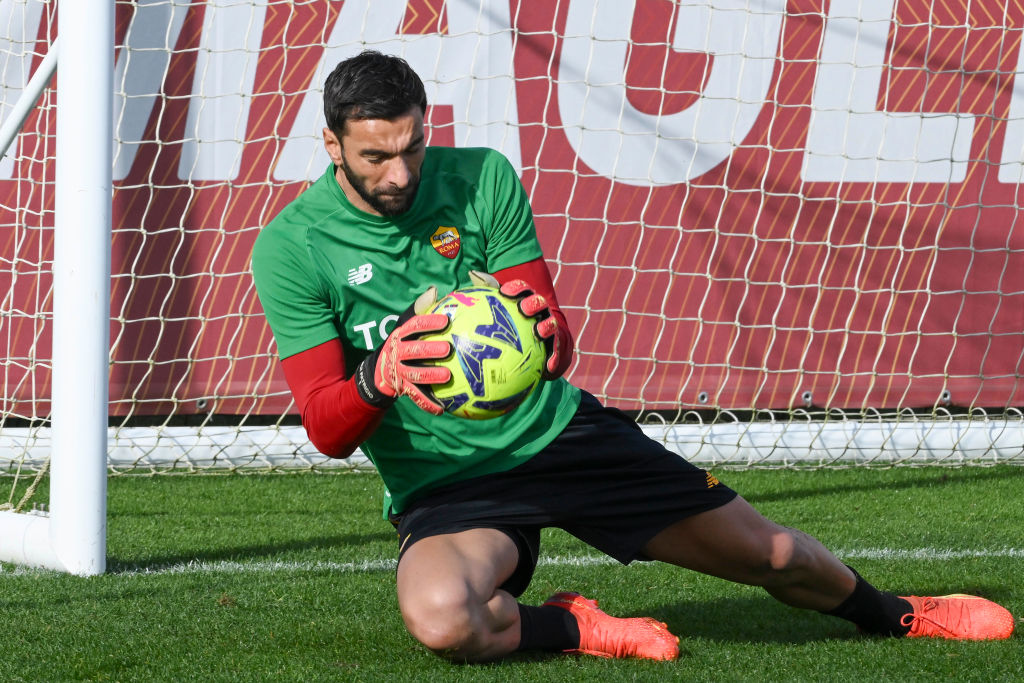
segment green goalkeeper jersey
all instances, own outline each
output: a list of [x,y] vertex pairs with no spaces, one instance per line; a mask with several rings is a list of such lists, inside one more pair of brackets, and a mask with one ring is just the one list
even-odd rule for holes
[[[397,217],[380,217],[358,210],[347,199],[335,178],[333,166],[261,231],[254,248],[252,264],[257,293],[283,359],[338,337],[344,347],[347,377],[370,351],[380,345],[391,331],[397,318],[429,285],[436,285],[440,295],[471,284],[468,271],[495,272],[542,256],[526,194],[513,168],[500,153],[487,149],[429,147],[425,154],[418,193],[410,209]],[[579,402],[579,391],[563,379],[543,382],[514,412],[491,420],[477,421],[447,415],[433,416],[415,406],[408,397],[401,397],[385,415],[378,429],[362,445],[362,450],[375,465],[389,492],[384,507],[400,513],[414,498],[437,486],[508,469],[524,462],[553,440],[571,419]]]

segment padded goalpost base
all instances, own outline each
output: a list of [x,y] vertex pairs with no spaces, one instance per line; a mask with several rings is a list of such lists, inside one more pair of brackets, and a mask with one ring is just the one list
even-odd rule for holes
[[0,562],[10,562],[16,564],[62,571],[69,571],[54,551],[50,537],[51,521],[48,517],[32,513],[27,514],[4,511],[0,513],[0,538],[4,538],[4,543],[0,545]]
[[0,511],[0,561],[31,567],[55,570],[81,576],[101,575],[105,570],[105,524],[101,522],[98,527],[90,530],[78,523],[77,515],[72,515],[66,524],[60,518],[36,513],[17,513],[10,511]]

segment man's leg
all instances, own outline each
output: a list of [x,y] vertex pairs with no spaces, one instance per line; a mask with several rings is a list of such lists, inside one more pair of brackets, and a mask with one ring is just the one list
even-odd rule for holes
[[513,574],[519,561],[517,545],[503,532],[492,529],[473,529],[468,531],[425,537],[403,552],[398,569],[398,602],[408,630],[419,641],[440,656],[459,661],[485,661],[499,658],[516,650],[570,651],[605,657],[630,657],[663,660],[674,659],[678,654],[678,640],[663,623],[649,618],[616,618],[602,612],[595,602],[574,593],[557,593],[541,606],[520,606],[512,594],[500,588]]
[[648,557],[732,581],[764,587],[772,596],[789,605],[822,611],[831,611],[853,593],[857,582],[854,573],[814,538],[797,530],[784,527],[765,518],[739,496],[725,505],[681,520],[655,536],[643,549]]
[[878,590],[841,562],[819,542],[805,533],[779,525],[765,518],[739,496],[720,507],[679,521],[658,534],[643,549],[648,557],[730,580],[764,587],[772,596],[789,605],[816,610],[851,621],[867,633],[887,635],[977,640],[1009,638],[1014,628],[1014,617],[1003,607],[979,597],[959,594],[934,598],[902,597]]
[[519,558],[516,544],[504,533],[494,529],[472,529],[461,532],[428,537],[418,541],[404,552],[397,571],[397,586],[399,605],[407,628],[414,637],[437,654],[457,660],[476,661],[498,658],[515,650],[520,643],[520,620],[517,602],[511,594],[498,588],[513,574]]

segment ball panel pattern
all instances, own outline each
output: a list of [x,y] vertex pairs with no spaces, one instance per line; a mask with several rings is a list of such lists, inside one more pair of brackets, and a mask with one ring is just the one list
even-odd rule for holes
[[425,388],[450,414],[471,419],[489,419],[508,413],[521,403],[539,383],[546,358],[543,344],[533,332],[533,320],[521,314],[515,301],[488,287],[470,287],[455,291],[442,299],[431,309],[430,313],[443,313],[449,317],[450,325],[444,332],[430,334],[423,338],[448,341],[454,349],[450,357],[434,363],[448,368],[453,375],[450,382]]

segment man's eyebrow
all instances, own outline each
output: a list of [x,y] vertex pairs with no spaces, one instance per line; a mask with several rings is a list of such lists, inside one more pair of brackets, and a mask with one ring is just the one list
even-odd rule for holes
[[[359,154],[362,156],[393,156],[392,152],[385,150],[373,148],[368,148],[360,151]],[[410,141],[406,148],[409,149],[417,146],[423,143],[425,136],[422,132],[417,137]]]

